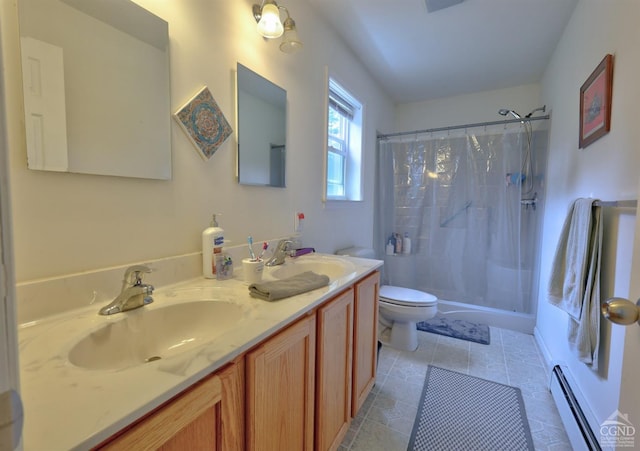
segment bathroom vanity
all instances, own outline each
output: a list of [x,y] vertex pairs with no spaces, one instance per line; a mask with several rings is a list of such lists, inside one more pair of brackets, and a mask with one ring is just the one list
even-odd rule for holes
[[[240,274],[227,281],[197,279],[156,290],[153,304],[108,318],[99,316],[94,306],[20,327],[21,364],[26,420],[24,439],[25,449],[158,449],[306,449],[337,449],[375,380],[377,344],[377,305],[380,261],[318,254],[291,260],[265,271],[266,280],[313,268],[330,276],[329,286],[272,303],[250,297]],[[132,345],[133,355],[124,348],[117,357],[105,344],[114,339],[108,335],[126,319],[133,334],[156,327],[165,311],[175,320],[161,326],[169,338],[186,320],[180,316],[188,309],[194,332],[176,346],[185,350],[160,352],[159,348]],[[71,353],[88,338],[98,347],[92,355],[105,356],[97,362],[86,354]],[[233,323],[233,328],[220,321],[225,312]],[[136,337],[143,344],[152,331]],[[159,354],[154,358],[144,358],[149,352]],[[203,321],[213,327],[200,329]]]

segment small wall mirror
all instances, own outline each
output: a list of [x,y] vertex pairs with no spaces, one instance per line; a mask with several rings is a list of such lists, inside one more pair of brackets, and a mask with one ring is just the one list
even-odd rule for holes
[[29,169],[160,179],[171,179],[170,97],[168,41],[168,23],[128,0],[19,0],[18,5],[23,73],[28,165]]
[[285,187],[286,139],[286,91],[242,65],[237,63],[237,115],[238,157],[238,179],[240,184],[280,187]]

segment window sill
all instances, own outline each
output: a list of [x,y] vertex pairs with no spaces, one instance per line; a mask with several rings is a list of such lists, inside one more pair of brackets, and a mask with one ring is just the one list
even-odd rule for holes
[[348,199],[328,198],[323,201],[324,208],[350,208],[356,206],[363,205],[365,200],[352,200]]

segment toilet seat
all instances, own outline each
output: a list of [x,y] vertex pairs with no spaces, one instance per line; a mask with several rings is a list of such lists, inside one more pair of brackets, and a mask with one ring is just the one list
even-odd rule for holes
[[437,303],[437,297],[431,294],[416,290],[402,287],[384,285],[380,287],[379,294],[380,300],[387,303],[407,307],[424,307],[435,306]]

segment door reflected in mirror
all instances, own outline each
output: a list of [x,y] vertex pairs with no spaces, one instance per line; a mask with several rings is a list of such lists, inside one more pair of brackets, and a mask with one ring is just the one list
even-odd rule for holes
[[28,168],[39,170],[160,179],[171,179],[170,103],[168,23],[129,0],[18,0],[18,7],[21,44]]
[[286,147],[286,91],[244,66],[237,63],[237,127],[238,149],[238,179],[240,184],[279,187],[285,187]]

